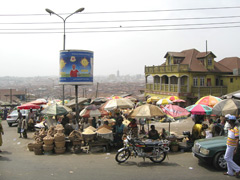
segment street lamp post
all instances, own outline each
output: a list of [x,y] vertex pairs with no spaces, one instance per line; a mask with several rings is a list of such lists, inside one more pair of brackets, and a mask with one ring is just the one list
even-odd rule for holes
[[[54,14],[63,20],[64,25],[64,29],[63,42],[63,50],[65,50],[65,43],[66,39],[65,30],[65,23],[68,18],[74,14],[81,12],[85,9],[84,8],[80,8],[74,12],[66,17],[66,18],[61,17],[61,16],[49,9],[45,9],[50,15],[53,14]],[[63,106],[64,104],[64,98],[65,100],[64,95],[64,84],[63,87]]]

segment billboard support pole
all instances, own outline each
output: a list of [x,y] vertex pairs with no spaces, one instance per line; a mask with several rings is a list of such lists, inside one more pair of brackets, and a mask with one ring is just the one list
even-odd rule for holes
[[75,103],[76,117],[76,123],[79,124],[79,114],[78,101],[78,85],[75,85],[75,97],[76,97],[75,101],[76,105]]

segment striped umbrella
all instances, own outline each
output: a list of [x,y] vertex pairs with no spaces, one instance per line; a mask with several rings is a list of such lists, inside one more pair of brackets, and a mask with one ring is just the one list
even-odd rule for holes
[[240,100],[232,99],[227,99],[223,100],[217,103],[213,108],[212,114],[218,115],[220,116],[224,116],[228,114],[235,115],[239,115],[240,113]]
[[205,96],[199,99],[195,104],[201,104],[206,105],[212,107],[216,104],[221,101],[221,99],[217,97],[213,96],[209,95],[211,96]]
[[190,106],[189,106],[184,109],[189,110],[187,111],[191,112],[191,114],[204,115],[211,115],[212,113],[212,108],[208,106],[200,104],[195,104]]

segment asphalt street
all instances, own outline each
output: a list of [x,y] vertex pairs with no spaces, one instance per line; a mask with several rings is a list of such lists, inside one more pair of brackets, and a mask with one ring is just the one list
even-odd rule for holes
[[51,154],[53,155],[36,155],[27,149],[27,144],[33,141],[33,133],[28,134],[29,138],[27,139],[18,138],[17,127],[8,127],[6,121],[2,121],[5,133],[3,136],[3,146],[0,147],[2,151],[0,159],[0,180],[64,180],[68,179],[75,180],[73,179],[92,180],[110,180],[114,179],[121,180],[149,180],[162,179],[166,180],[171,179],[189,179],[193,180],[216,179],[231,179],[235,177],[224,176],[223,172],[215,170],[213,167],[204,163],[198,161],[198,159],[194,157],[191,152],[185,152],[169,153],[168,158],[166,158],[164,162],[157,164],[153,163],[148,159],[144,162],[143,158],[133,158],[122,164],[118,164],[115,160],[116,150],[108,153],[99,152],[97,153],[84,153],[74,154],[69,152],[61,155]]

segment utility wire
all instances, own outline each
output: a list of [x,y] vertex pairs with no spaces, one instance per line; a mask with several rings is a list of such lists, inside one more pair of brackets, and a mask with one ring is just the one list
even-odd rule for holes
[[[239,24],[240,22],[238,21],[236,22],[229,22],[211,23],[205,23],[183,24],[179,24],[161,25],[157,25],[139,26],[122,26],[102,27],[94,27],[72,28],[66,28],[66,30],[73,30],[90,29],[116,29],[123,28],[121,29],[132,28],[147,28],[164,27],[168,27],[185,26],[196,26],[211,25],[215,25],[232,24]],[[23,28],[25,29],[0,29],[0,31],[5,31],[3,30],[10,31],[23,31],[40,30],[44,30],[42,31],[49,30],[62,30],[62,28],[33,28],[29,29]]]
[[[240,26],[219,26],[221,27],[215,26],[217,27],[204,27],[188,28],[176,28],[160,29],[146,29],[130,30],[114,30],[98,31],[86,31],[70,32],[67,33],[100,33],[117,32],[133,32],[156,31],[167,31],[184,30],[192,30],[209,29],[220,29],[235,28],[239,28]],[[58,34],[63,32],[0,32],[0,34]]]
[[[126,20],[113,20],[95,21],[89,21],[71,22],[66,22],[69,23],[105,23],[122,22],[138,22],[155,21],[172,21],[189,20],[193,20],[210,19],[220,19],[235,18],[239,18],[240,16],[217,16],[215,17],[199,17],[181,18],[174,18],[156,19],[144,19]],[[5,24],[9,25],[16,24],[59,24],[61,23],[62,25],[62,22],[24,22],[12,23],[6,22],[8,23],[0,23],[1,24]]]
[[[151,10],[133,11],[119,11],[101,12],[83,12],[80,14],[108,14],[129,13],[145,13],[160,12],[183,11],[195,11],[210,10],[214,10],[231,9],[239,9],[240,7],[240,6],[236,6],[234,7],[218,7],[200,8],[194,8],[176,9],[169,9],[155,10]],[[50,15],[46,13],[44,14],[0,14],[0,16],[43,16]],[[68,15],[72,13],[70,13],[57,13],[60,15]]]

